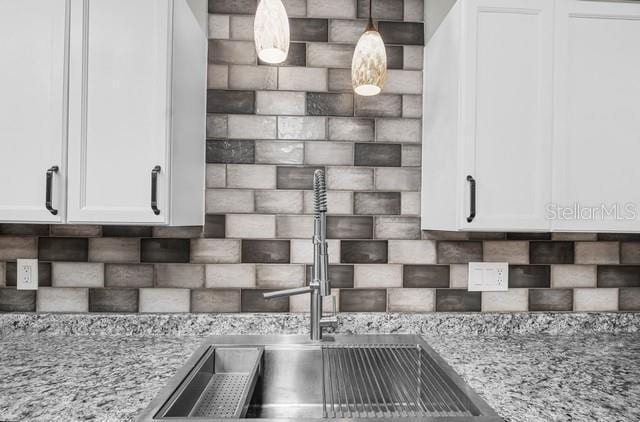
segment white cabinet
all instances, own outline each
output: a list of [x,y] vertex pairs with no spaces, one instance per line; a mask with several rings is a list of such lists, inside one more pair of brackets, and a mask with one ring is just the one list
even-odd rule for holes
[[[34,221],[104,224],[198,225],[203,223],[204,165],[206,102],[206,0],[92,0],[42,1],[25,2],[47,4],[43,13],[61,14],[60,45],[58,51],[44,58],[32,72],[39,78],[55,64],[60,70],[48,91],[37,90],[50,109],[29,110],[29,123],[44,119],[50,126],[37,129],[52,143],[56,134],[58,156],[47,157],[47,163],[60,163],[53,190],[57,196],[53,203],[64,211],[66,190],[66,217],[61,211],[55,220],[44,207],[45,169],[39,172],[37,186],[22,186],[19,193],[37,189],[37,196],[32,205],[40,212]],[[8,148],[6,160],[14,162],[13,167],[30,169],[36,165],[21,150],[44,149],[45,139],[17,146],[22,155],[13,152],[17,144],[7,139],[0,148]],[[16,9],[26,9],[13,16],[22,32],[29,33],[29,28],[23,26],[34,18],[28,13],[39,7],[24,5],[15,0]],[[9,41],[7,46],[26,55],[27,47],[22,37]],[[17,89],[10,99],[0,100],[0,107],[10,107],[14,97],[28,103]],[[0,220],[21,222],[24,218],[19,214],[0,214]],[[41,31],[29,37],[47,39],[42,28],[54,26],[33,23]],[[27,67],[34,59],[26,56],[23,63],[15,63],[17,71]],[[59,79],[61,99],[53,98],[54,88]],[[61,126],[57,133],[51,129],[55,117]],[[31,83],[35,75],[25,75],[24,85]],[[43,165],[44,157],[38,156],[38,167]],[[9,205],[19,203],[13,199],[6,199]],[[3,123],[0,133],[4,138],[5,127]],[[33,87],[33,99],[39,100]],[[25,124],[28,131],[36,130]],[[48,49],[47,42],[40,49]],[[68,86],[68,99],[64,96]]]

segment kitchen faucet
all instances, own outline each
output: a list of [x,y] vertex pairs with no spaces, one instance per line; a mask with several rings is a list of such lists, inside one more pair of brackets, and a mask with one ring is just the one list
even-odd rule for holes
[[313,180],[314,202],[314,234],[312,239],[314,248],[312,278],[308,286],[265,293],[263,298],[268,299],[310,293],[310,339],[316,341],[322,340],[322,328],[337,325],[335,296],[333,298],[333,316],[323,318],[322,297],[331,295],[331,286],[328,277],[328,251],[326,237],[326,225],[327,197],[324,170],[315,170]]

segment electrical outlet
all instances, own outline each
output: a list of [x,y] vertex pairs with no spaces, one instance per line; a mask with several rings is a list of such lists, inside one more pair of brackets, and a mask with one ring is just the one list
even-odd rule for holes
[[17,290],[38,290],[38,259],[17,259]]
[[504,262],[469,262],[469,276],[468,291],[504,291],[508,290],[508,263]]

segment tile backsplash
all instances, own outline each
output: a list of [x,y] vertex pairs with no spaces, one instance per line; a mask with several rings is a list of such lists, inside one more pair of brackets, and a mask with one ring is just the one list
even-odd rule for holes
[[[291,45],[287,61],[281,67],[259,64],[253,41],[253,16],[256,0],[210,0],[206,159],[208,164],[205,227],[72,226],[0,224],[0,311],[97,312],[300,312],[308,309],[308,297],[302,296],[265,301],[261,295],[266,290],[302,286],[309,278],[312,259],[312,175],[316,168],[327,170],[330,274],[341,312],[397,312],[640,311],[640,235],[612,234],[484,233],[420,232],[420,167],[421,147],[423,0],[373,0],[373,15],[386,43],[389,71],[382,96],[360,97],[353,94],[349,77],[353,48],[366,23],[368,0],[283,0],[291,21]],[[467,292],[467,261],[509,261],[509,292]],[[39,258],[39,291],[16,291],[16,258]]]

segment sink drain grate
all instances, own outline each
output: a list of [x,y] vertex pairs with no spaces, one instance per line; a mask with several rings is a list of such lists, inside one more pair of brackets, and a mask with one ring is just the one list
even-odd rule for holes
[[459,388],[453,384],[428,354],[417,345],[392,345],[388,344],[350,345],[323,345],[323,401],[325,418],[363,417],[414,417],[437,416],[456,417],[477,415],[477,411]]

